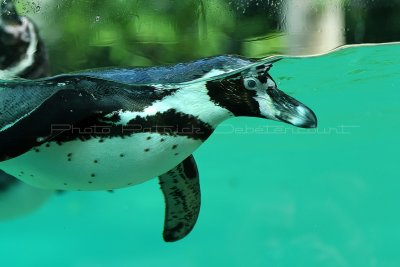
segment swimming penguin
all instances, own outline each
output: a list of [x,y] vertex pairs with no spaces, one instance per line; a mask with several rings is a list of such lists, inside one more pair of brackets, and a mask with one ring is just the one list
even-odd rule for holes
[[[27,17],[19,17],[11,1],[0,1],[0,80],[13,79],[17,77],[26,78],[38,78],[47,75],[47,59],[46,52],[35,25]],[[40,189],[29,185],[0,170],[0,220],[9,219],[24,215],[38,208],[52,195],[53,191]]]
[[[134,185],[158,176],[166,205],[163,237],[165,241],[176,241],[187,235],[195,225],[200,207],[200,188],[198,171],[192,154],[213,132],[220,123],[235,116],[250,116],[282,121],[300,127],[309,128],[317,126],[317,120],[313,111],[300,102],[280,91],[268,72],[275,60],[268,59],[252,62],[233,57],[220,57],[171,67],[163,70],[171,75],[169,82],[151,80],[152,74],[137,84],[128,80],[129,69],[123,74],[109,70],[84,72],[31,81],[6,81],[0,83],[0,168],[25,182],[41,188],[67,190],[110,190]],[[217,68],[206,65],[211,60],[226,62]],[[189,81],[181,82],[173,79],[186,74],[190,77]],[[136,77],[146,77],[146,69]]]

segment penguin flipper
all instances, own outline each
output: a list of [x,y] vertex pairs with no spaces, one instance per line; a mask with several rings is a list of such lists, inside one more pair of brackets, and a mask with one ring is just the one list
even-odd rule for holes
[[197,220],[200,210],[201,196],[200,191],[199,176],[196,164],[193,155],[191,155],[174,168],[164,174],[160,175],[159,178],[161,189],[164,195],[166,207],[165,212],[165,216],[163,237],[166,242],[173,242],[181,239],[191,232]]
[[3,192],[7,190],[14,185],[18,184],[19,180],[18,180],[14,177],[8,174],[1,170],[0,171],[0,192]]

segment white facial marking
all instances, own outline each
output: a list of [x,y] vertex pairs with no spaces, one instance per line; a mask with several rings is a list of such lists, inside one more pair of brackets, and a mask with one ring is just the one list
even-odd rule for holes
[[253,98],[259,103],[259,107],[261,115],[266,117],[267,118],[273,118],[275,115],[275,109],[271,99],[267,93],[257,92],[257,96]]
[[275,82],[271,79],[267,79],[267,87],[276,87],[276,86]]
[[[38,44],[38,38],[35,31],[34,26],[26,17],[21,17],[22,25],[18,27],[22,27],[25,31],[26,28],[28,28],[30,38],[30,42],[26,52],[23,59],[16,65],[12,67],[5,70],[0,70],[0,79],[12,79],[20,75],[21,73],[32,65],[33,65],[34,59]],[[25,39],[27,38],[23,36]]]
[[261,115],[267,118],[273,119],[276,114],[276,111],[272,101],[266,90],[270,87],[275,87],[275,83],[270,79],[267,79],[267,83],[263,84],[257,79],[254,79],[257,81],[258,85],[256,91],[256,97],[253,98],[258,102]]

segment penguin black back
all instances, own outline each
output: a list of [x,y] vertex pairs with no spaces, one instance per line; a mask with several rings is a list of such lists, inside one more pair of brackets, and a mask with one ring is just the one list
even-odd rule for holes
[[168,83],[178,83],[191,81],[204,76],[213,71],[218,72],[228,71],[240,68],[253,63],[254,61],[237,56],[229,55],[222,55],[224,56],[219,56],[201,59],[195,61],[167,66],[145,67],[119,68],[106,68],[82,71],[69,74],[70,75],[81,75],[94,77],[123,83],[134,84],[132,83],[138,84],[159,83],[163,84]]

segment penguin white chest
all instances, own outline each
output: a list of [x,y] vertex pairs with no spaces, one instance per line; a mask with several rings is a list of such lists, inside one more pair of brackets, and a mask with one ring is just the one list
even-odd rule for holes
[[126,137],[115,137],[102,139],[94,138],[84,141],[76,140],[58,144],[54,142],[47,143],[20,156],[0,163],[0,168],[12,175],[28,183],[42,188],[72,190],[107,190],[129,186],[143,182],[166,172],[177,165],[197,149],[201,145],[202,141],[180,136],[171,136],[154,133],[139,133]]

